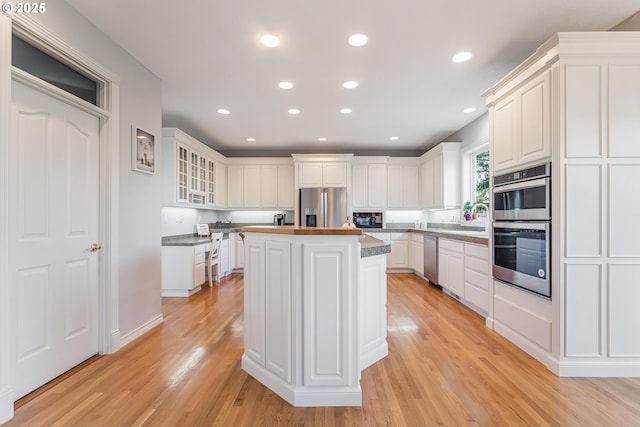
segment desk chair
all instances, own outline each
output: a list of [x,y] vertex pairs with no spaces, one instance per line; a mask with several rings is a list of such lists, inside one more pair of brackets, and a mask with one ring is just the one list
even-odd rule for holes
[[211,237],[211,247],[209,252],[209,256],[206,264],[208,275],[208,286],[211,287],[213,286],[213,274],[214,266],[216,266],[217,273],[215,282],[219,282],[220,264],[220,250],[221,244],[223,237],[223,233],[213,233]]

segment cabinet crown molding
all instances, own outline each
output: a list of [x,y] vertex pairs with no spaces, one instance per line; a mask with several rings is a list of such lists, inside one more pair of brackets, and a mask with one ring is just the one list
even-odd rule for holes
[[291,156],[296,163],[309,162],[351,162],[354,156],[353,152],[348,154],[291,154]]

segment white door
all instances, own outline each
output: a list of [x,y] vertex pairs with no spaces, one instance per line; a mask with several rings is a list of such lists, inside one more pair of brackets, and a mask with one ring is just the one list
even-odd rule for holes
[[94,116],[18,83],[12,82],[10,162],[9,176],[10,184],[10,252],[9,265],[12,336],[11,340],[11,382],[16,400],[90,357],[98,352],[98,296],[99,252],[90,250],[92,244],[98,243],[99,159],[99,119]]

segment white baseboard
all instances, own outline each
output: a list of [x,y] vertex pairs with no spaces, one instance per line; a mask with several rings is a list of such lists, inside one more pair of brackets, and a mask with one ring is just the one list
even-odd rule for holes
[[161,289],[161,297],[188,297],[202,290],[200,285],[190,290],[184,289]]
[[295,387],[270,372],[247,356],[243,354],[242,359],[242,369],[283,399],[293,406],[298,407],[345,407],[362,406],[362,392],[358,381],[355,386],[349,387]]
[[498,333],[504,337],[538,361],[553,372],[555,372],[551,354],[540,347],[520,334],[499,321],[494,319],[493,322],[493,329]]
[[4,423],[13,418],[14,414],[14,407],[13,390],[9,387],[0,390],[0,425]]
[[493,318],[488,316],[488,317],[485,318],[485,326],[488,328],[493,330],[494,328],[494,320]]
[[604,360],[590,361],[563,360],[558,363],[558,375],[562,377],[609,377],[613,378],[626,377],[640,377],[640,361],[608,361]]
[[366,352],[366,353],[360,355],[360,370],[362,371],[380,360],[388,355],[388,344],[385,338],[383,343],[375,348]]
[[120,340],[120,348],[124,347],[147,332],[163,322],[163,315],[159,313],[159,315],[127,334],[123,335]]
[[109,354],[113,354],[119,350],[121,346],[121,342],[120,331],[119,329],[116,329],[111,331],[111,345]]

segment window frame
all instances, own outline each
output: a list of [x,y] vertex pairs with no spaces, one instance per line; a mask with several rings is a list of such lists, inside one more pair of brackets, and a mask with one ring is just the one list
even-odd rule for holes
[[475,202],[477,196],[476,189],[476,155],[485,151],[489,151],[489,137],[486,136],[471,144],[461,152],[463,182],[462,189],[462,203],[469,201]]

